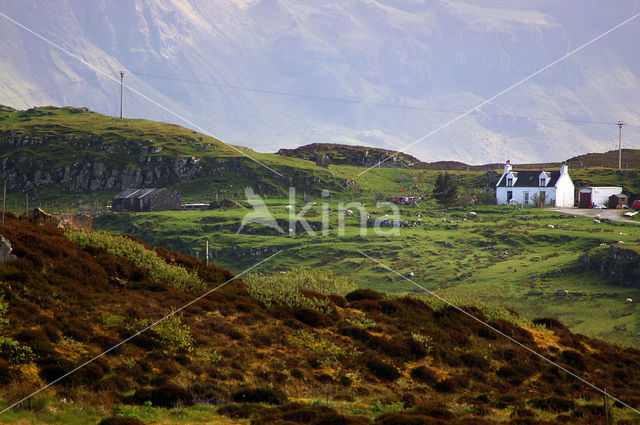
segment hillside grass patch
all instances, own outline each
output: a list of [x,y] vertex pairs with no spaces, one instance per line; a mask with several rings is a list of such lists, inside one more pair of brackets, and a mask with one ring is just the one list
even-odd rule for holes
[[148,249],[142,244],[131,239],[125,236],[115,235],[98,232],[81,230],[79,231],[66,231],[65,235],[68,239],[84,248],[91,246],[104,248],[112,255],[119,257],[123,257],[133,262],[136,266],[149,272],[149,277],[154,281],[161,281],[179,289],[190,289],[204,286],[202,281],[195,272],[189,271],[181,267],[169,264],[162,259],[155,251]]

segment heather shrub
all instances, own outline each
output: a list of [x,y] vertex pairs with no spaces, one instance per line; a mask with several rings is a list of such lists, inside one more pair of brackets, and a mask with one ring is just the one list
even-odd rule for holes
[[411,370],[410,374],[413,379],[420,381],[429,385],[434,385],[438,380],[438,376],[435,371],[425,366],[419,366]]
[[236,403],[232,404],[225,404],[218,408],[217,413],[228,417],[232,419],[244,419],[252,417],[256,415],[264,408],[260,406],[253,403]]
[[8,303],[0,301],[0,358],[12,363],[28,363],[32,361],[34,357],[34,353],[29,346],[22,345],[14,339],[6,335],[4,330],[5,326],[9,324],[9,320],[5,318],[8,307]]
[[183,406],[189,406],[193,404],[193,397],[191,393],[183,388],[172,385],[166,385],[153,388],[137,390],[132,396],[128,397],[125,401],[132,404],[142,405],[150,400],[153,406],[171,408],[182,405]]
[[381,300],[385,298],[385,295],[382,293],[374,291],[370,289],[357,289],[351,292],[350,292],[345,295],[346,300],[350,302],[364,300]]
[[120,417],[113,416],[102,419],[97,425],[145,425],[145,423],[140,420],[136,418],[126,417]]
[[156,251],[148,249],[142,244],[124,236],[88,231],[66,231],[65,236],[70,240],[76,243],[82,247],[101,247],[105,249],[113,256],[126,258],[132,261],[136,266],[148,271],[151,280],[161,281],[166,282],[175,287],[181,289],[186,289],[203,286],[203,282],[198,275],[178,266],[169,264],[159,256]]
[[377,377],[382,380],[389,381],[394,381],[399,378],[401,374],[397,367],[385,360],[380,356],[375,353],[371,353],[365,357],[368,357],[365,364],[370,371]]
[[352,350],[348,351],[326,339],[311,332],[308,332],[304,330],[294,331],[290,339],[290,344],[295,347],[302,348],[307,350],[319,358],[322,365],[329,366],[335,363],[342,358],[348,355],[357,355],[358,351]]
[[232,401],[239,403],[263,403],[275,405],[280,404],[286,401],[286,395],[268,388],[256,388],[250,389],[241,390],[232,394]]
[[569,399],[561,397],[549,397],[547,398],[534,398],[529,400],[528,404],[534,408],[547,411],[556,412],[562,412],[569,411],[575,408],[575,402]]

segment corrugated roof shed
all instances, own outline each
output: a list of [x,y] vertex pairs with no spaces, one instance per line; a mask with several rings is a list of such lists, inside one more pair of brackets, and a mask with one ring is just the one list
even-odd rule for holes
[[113,198],[117,199],[123,199],[142,198],[156,194],[165,189],[153,188],[144,188],[142,189],[129,189],[125,190]]

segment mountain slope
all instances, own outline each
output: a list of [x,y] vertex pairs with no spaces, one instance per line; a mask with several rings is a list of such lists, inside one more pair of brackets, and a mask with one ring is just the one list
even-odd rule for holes
[[[127,70],[125,82],[227,141],[266,152],[311,143],[331,142],[374,146],[389,149],[401,148],[634,15],[640,8],[637,0],[625,0],[613,8],[599,1],[566,1],[442,0],[428,3],[419,0],[321,1],[308,5],[290,0],[220,1],[140,0],[122,5],[102,0],[91,4],[78,0],[34,4],[11,0],[3,1],[0,10],[117,78],[120,68]],[[618,118],[629,123],[626,146],[638,147],[636,100],[640,94],[640,63],[632,53],[640,26],[634,20],[444,130],[410,148],[407,153],[424,161],[455,160],[476,164],[511,159],[517,162],[557,161],[583,152],[607,150],[615,145]],[[111,81],[2,18],[0,26],[8,42],[0,46],[4,79],[0,84],[0,100],[22,109],[36,104],[83,105],[100,112],[118,114],[118,82]],[[125,95],[125,115],[181,123],[180,119],[127,91]]]
[[[352,291],[348,281],[331,273],[296,270],[271,276],[253,275],[230,283],[53,386],[57,396],[38,395],[38,400],[8,414],[7,420],[36,417],[49,409],[66,409],[55,400],[63,396],[70,407],[93,422],[112,411],[115,403],[164,407],[202,405],[198,414],[210,420],[218,414],[270,423],[294,418],[295,423],[337,423],[340,414],[352,417],[338,423],[367,424],[373,417],[380,423],[494,424],[508,418],[526,418],[523,423],[540,424],[564,422],[597,424],[604,419],[600,395],[459,312],[418,297],[393,297],[367,290]],[[0,265],[4,319],[8,319],[0,349],[0,393],[5,404],[15,400],[18,381],[23,392],[30,392],[136,332],[201,293],[229,279],[229,273],[213,266],[204,266],[194,258],[148,247],[128,238],[72,231],[65,236],[61,230],[9,216],[3,234],[12,244],[19,259]],[[547,318],[534,324],[506,310],[480,304],[466,310],[600,387],[608,386],[615,395],[636,406],[640,351],[615,347],[571,332],[558,322]],[[178,267],[203,283],[190,289],[174,286],[161,270]],[[155,257],[154,266],[129,259],[123,245]],[[613,406],[616,419],[631,418],[629,411]],[[146,408],[147,417],[161,411]],[[137,412],[119,407],[115,412]],[[101,410],[89,408],[101,404]],[[218,409],[206,408],[213,403]]]

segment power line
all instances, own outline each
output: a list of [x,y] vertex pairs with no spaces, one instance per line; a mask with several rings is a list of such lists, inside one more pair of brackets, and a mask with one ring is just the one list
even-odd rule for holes
[[[381,102],[368,102],[350,99],[321,96],[268,89],[263,89],[211,82],[207,81],[188,79],[175,76],[160,75],[134,71],[129,71],[135,75],[159,79],[223,88],[253,92],[273,95],[293,97],[332,102],[349,104],[412,110],[439,112],[457,114],[462,112],[439,108],[403,105]],[[519,115],[481,112],[480,110],[471,113],[488,116],[516,119],[523,119],[531,121],[551,121],[581,124],[607,125],[614,126],[618,123],[614,121],[598,121],[583,119],[572,119],[548,117],[536,117]]]
[[82,83],[84,83],[98,79],[102,78],[102,76],[93,76],[95,77],[80,80],[76,80],[69,82],[65,84],[36,91],[29,91],[31,92],[21,94],[6,98],[0,99],[0,102],[26,97],[41,93],[59,89]]

